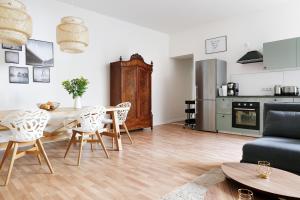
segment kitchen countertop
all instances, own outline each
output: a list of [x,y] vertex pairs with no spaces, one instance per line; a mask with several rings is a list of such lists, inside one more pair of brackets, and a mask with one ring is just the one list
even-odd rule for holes
[[254,95],[252,96],[219,96],[216,98],[300,98],[300,96],[280,96],[264,95],[260,95],[256,96]]

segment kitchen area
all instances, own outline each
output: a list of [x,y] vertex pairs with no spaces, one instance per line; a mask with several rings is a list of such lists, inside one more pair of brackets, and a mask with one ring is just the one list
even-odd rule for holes
[[[299,89],[298,84],[291,85],[298,82],[300,62],[300,37],[290,39],[264,43],[262,54],[257,51],[250,51],[236,62],[241,64],[256,63],[262,63],[266,72],[254,74],[230,75],[230,81],[227,81],[227,65],[226,61],[215,59],[205,60],[196,62],[196,130],[199,130],[244,135],[256,137],[261,137],[263,130],[263,116],[265,103],[300,103]],[[287,75],[293,78],[287,80]],[[267,88],[264,82],[269,82]],[[256,81],[252,80],[254,76]]]
[[287,103],[300,102],[300,98],[296,96],[251,96],[228,96],[226,97],[217,97],[216,102],[216,129],[218,132],[238,134],[250,136],[260,137],[263,132],[263,121],[264,103]]

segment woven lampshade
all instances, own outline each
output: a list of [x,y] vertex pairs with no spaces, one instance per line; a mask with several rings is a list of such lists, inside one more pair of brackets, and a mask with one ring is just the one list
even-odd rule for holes
[[61,22],[62,23],[57,26],[56,35],[57,33],[57,42],[60,46],[60,48],[63,52],[72,53],[80,53],[84,52],[89,42],[88,28],[85,26],[83,20],[79,18],[75,17],[66,17],[62,18]]
[[19,46],[25,44],[32,34],[32,20],[30,16],[26,13],[26,8],[24,4],[16,0],[0,0],[0,43]]

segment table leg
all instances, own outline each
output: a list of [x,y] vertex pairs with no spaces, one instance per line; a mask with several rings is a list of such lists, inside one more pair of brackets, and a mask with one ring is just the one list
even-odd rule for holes
[[120,129],[117,117],[117,111],[113,111],[112,113],[113,127],[114,132],[116,135],[115,141],[116,143],[117,149],[118,151],[122,151],[123,149],[121,139]]

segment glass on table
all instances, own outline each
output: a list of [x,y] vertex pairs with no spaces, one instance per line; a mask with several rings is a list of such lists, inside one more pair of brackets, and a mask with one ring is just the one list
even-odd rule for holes
[[271,166],[270,162],[266,161],[258,161],[258,165],[257,169],[258,175],[259,177],[264,179],[268,179],[271,173]]
[[238,189],[238,200],[252,200],[254,199],[253,192],[251,190],[245,189]]

